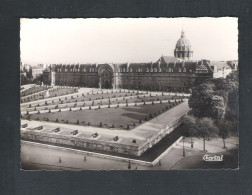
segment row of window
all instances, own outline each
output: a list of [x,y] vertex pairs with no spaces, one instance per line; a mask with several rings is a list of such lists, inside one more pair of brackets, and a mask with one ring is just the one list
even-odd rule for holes
[[74,68],[66,69],[68,68],[62,69],[63,68],[58,68],[57,67],[56,72],[97,72],[97,69],[96,68],[92,68],[86,69],[87,68],[80,69]]
[[[55,70],[58,72],[97,72],[97,69],[96,68],[92,68],[88,69],[90,71],[86,71],[88,70],[84,68],[85,69],[65,69],[59,68]],[[157,68],[152,68],[154,69],[150,68],[151,69],[147,68],[145,72],[162,72],[162,70]],[[118,69],[118,72],[133,72],[133,69],[132,68],[126,69],[127,68],[125,68]],[[192,68],[191,70],[190,68],[189,71],[186,70],[186,68],[180,69],[182,68],[178,68],[177,71],[177,72],[193,72]],[[175,72],[173,68],[167,68],[169,69],[165,69],[165,72]],[[136,72],[143,72],[143,69],[141,68],[139,68],[134,71]]]
[[[147,72],[162,72],[162,70],[160,69],[155,68],[151,69],[147,68],[146,71]],[[125,68],[121,68],[123,69],[119,69],[118,72],[132,72],[132,70],[130,67],[128,70]],[[182,68],[178,68],[177,71],[178,72],[187,72],[186,68],[180,69]],[[173,68],[169,68],[164,70],[166,71],[164,72],[175,72]],[[136,72],[143,72],[143,69],[142,68],[138,68],[137,70],[136,68]],[[190,73],[194,71],[191,69],[190,68],[188,72],[190,72]]]

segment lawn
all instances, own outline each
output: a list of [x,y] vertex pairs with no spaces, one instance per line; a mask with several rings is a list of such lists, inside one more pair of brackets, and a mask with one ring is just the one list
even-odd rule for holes
[[77,92],[77,89],[73,88],[60,88],[58,89],[53,89],[49,90],[49,93],[50,97],[54,97],[64,95],[73,93]]
[[[78,95],[78,97],[59,98],[58,100],[54,100],[54,102],[47,103],[47,106],[44,101],[44,103],[40,103],[39,105],[33,106],[31,107],[48,106],[49,109],[53,109],[54,107],[58,105],[58,108],[62,108],[69,107],[67,108],[74,107],[74,104],[70,105],[62,105],[65,104],[72,103],[76,103],[76,106],[91,106],[91,105],[95,106],[100,105],[108,105],[109,103],[108,97],[109,98],[111,98],[110,103],[110,104],[131,103],[144,102],[159,101],[175,99],[181,99],[181,97],[177,96],[163,95],[162,97],[161,95],[157,96],[148,94],[140,94],[140,96],[137,95],[137,93],[117,92],[115,93],[96,94],[92,94],[81,96],[83,95]],[[35,108],[31,109],[32,110]],[[85,105],[84,104],[85,101]]]
[[43,86],[36,86],[31,88],[30,88],[20,93],[21,98],[22,97],[36,93],[40,92],[41,91],[45,90],[49,87]]
[[[105,128],[111,128],[113,127],[117,129],[132,129],[136,127],[139,123],[143,123],[157,116],[170,108],[172,104],[168,103],[162,103],[164,104],[145,105],[129,107],[123,107],[109,108],[90,110],[66,111],[62,112],[48,113],[34,114],[30,115],[30,120],[47,120],[51,122],[55,122],[57,121],[61,123],[77,124],[85,126],[89,125],[92,126],[99,127],[101,126]],[[25,115],[24,118],[28,118],[28,115]]]

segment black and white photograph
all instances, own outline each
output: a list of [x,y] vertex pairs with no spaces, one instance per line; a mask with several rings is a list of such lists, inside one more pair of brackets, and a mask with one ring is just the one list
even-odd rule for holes
[[71,170],[75,171],[88,170],[202,170],[239,169],[239,75],[238,52],[238,19],[234,17],[169,18],[161,17],[159,18],[74,18],[55,19],[43,18],[20,18],[20,25],[20,169],[25,170]]

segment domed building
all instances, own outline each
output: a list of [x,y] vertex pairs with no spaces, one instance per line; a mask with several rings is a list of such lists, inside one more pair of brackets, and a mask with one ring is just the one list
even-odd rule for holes
[[191,88],[207,79],[215,77],[225,77],[233,69],[225,62],[218,62],[207,60],[191,60],[193,53],[189,40],[185,38],[185,34],[182,30],[181,37],[177,42],[174,52],[174,56],[162,56],[155,62],[131,63],[127,62],[123,63],[99,64],[54,64],[50,66],[50,69],[46,68],[43,73],[43,82],[47,85],[72,86],[101,88],[110,89],[133,89],[140,90],[161,91],[184,92],[189,92]]
[[185,34],[183,30],[182,29],[181,36],[181,37],[177,42],[174,52],[174,56],[177,58],[185,60],[190,60],[191,56],[192,58],[193,53],[189,40],[185,38]]

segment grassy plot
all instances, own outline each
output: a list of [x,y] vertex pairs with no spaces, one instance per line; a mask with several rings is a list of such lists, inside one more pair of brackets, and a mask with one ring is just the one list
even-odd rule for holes
[[46,120],[51,122],[55,122],[72,124],[76,124],[86,126],[88,125],[97,127],[110,128],[129,130],[134,128],[138,125],[147,121],[155,117],[171,108],[173,104],[171,103],[162,103],[164,104],[145,105],[130,107],[121,107],[100,109],[90,110],[67,111],[61,112],[49,113],[45,113],[29,115],[24,115],[25,118],[30,117],[31,120]]

